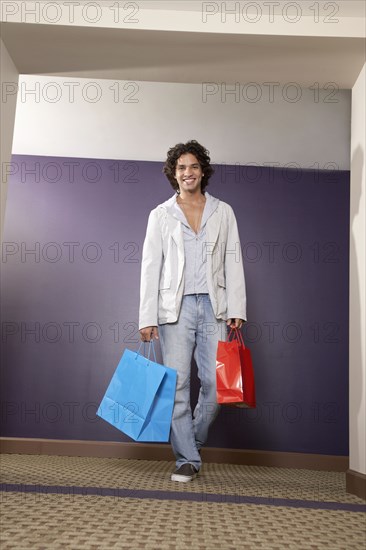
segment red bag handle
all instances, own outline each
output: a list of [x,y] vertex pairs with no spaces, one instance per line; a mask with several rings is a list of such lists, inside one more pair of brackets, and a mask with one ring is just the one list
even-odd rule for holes
[[[235,331],[235,335],[236,337],[243,346],[245,350],[245,346],[242,334],[240,330],[236,327],[235,328],[231,328],[227,338],[227,341],[230,341],[230,337],[232,333],[232,331]],[[235,339],[234,337],[233,340]]]

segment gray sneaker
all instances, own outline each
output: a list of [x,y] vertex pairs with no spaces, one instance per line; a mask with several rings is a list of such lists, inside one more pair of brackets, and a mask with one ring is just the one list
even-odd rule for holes
[[194,466],[190,463],[185,463],[174,471],[171,476],[171,481],[184,482],[188,482],[192,480],[196,477],[198,472]]

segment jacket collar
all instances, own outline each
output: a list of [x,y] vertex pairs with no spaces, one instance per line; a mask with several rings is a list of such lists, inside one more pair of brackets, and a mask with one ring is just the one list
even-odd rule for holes
[[[205,212],[205,216],[206,220],[218,207],[220,200],[215,197],[211,196],[206,190],[204,194],[206,199]],[[176,208],[177,194],[175,193],[174,195],[164,202],[159,205],[160,207],[164,208],[167,212],[177,218],[176,212]]]
[[[166,220],[169,228],[169,232],[179,247],[181,253],[184,254],[184,247],[183,236],[181,228],[181,223],[176,222],[182,219],[177,211],[176,204],[177,193],[169,199],[157,206],[164,209],[167,214]],[[202,219],[202,223],[205,223],[213,213],[218,213],[218,207],[221,201],[207,192],[205,192],[206,201],[204,218]],[[218,237],[220,226],[220,220],[216,219],[213,223],[208,222],[206,225],[206,238],[213,246],[216,242]]]

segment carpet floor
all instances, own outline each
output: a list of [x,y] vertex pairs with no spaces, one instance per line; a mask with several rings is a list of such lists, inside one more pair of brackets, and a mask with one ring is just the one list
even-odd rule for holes
[[174,467],[174,462],[75,457],[7,454],[0,457],[1,471],[1,533],[0,540],[2,549],[72,549],[187,550],[236,549],[252,550],[293,549],[366,550],[366,505],[364,501],[345,492],[345,473],[308,470],[217,464],[210,463],[204,464],[198,477],[190,483],[170,482],[170,474]]

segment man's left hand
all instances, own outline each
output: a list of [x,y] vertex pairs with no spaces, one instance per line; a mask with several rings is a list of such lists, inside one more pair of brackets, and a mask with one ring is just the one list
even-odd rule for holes
[[241,328],[243,323],[244,323],[244,320],[239,318],[232,318],[227,320],[227,325],[231,327],[229,328],[236,328],[240,329]]

